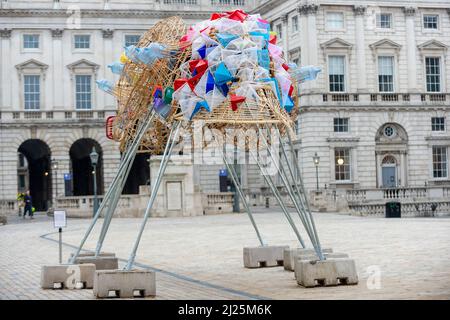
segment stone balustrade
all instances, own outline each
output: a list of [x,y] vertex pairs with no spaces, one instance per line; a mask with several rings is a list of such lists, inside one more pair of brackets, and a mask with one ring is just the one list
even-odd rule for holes
[[30,119],[32,120],[45,122],[50,121],[54,122],[57,121],[86,120],[99,121],[103,122],[106,117],[116,114],[116,110],[53,110],[49,111],[43,110],[24,110],[20,111],[0,111],[0,122],[4,123],[8,123],[10,122],[15,123],[22,120],[28,124]]
[[215,193],[203,193],[203,208],[204,214],[208,215],[224,213],[229,213],[233,212],[233,208],[234,194],[233,192],[219,192]]

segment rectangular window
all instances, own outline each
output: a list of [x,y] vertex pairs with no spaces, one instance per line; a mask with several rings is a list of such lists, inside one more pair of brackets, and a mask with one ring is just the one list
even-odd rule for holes
[[334,132],[348,132],[349,130],[349,119],[347,118],[334,118]]
[[389,29],[392,28],[392,14],[386,13],[380,13],[382,14],[377,14],[376,18],[377,28],[385,29]]
[[298,31],[298,18],[299,17],[295,16],[293,17],[292,18],[292,31],[293,33]]
[[336,148],[335,151],[335,180],[338,181],[349,181],[351,178],[350,169],[351,171],[350,160],[350,148]]
[[426,75],[426,82],[427,92],[440,92],[441,90],[441,79],[440,62],[440,58],[438,57],[426,57],[425,59]]
[[76,109],[91,109],[92,107],[91,100],[92,96],[91,89],[91,75],[76,75]]
[[125,35],[125,47],[127,47],[131,45],[137,45],[140,39],[140,36],[138,35]]
[[433,172],[433,177],[436,178],[446,178],[447,176],[447,165],[448,167],[447,158],[447,147],[435,146],[432,149]]
[[345,92],[345,56],[329,56],[329,86],[331,92]]
[[24,106],[25,110],[36,110],[40,109],[40,75],[24,75]]
[[23,36],[23,48],[28,49],[39,49],[39,35],[33,34],[26,34],[24,35]]
[[327,21],[326,19],[327,27],[330,29],[343,29],[344,27],[344,16],[342,12],[328,12],[327,15]]
[[394,92],[394,57],[390,56],[379,56],[378,59],[378,70],[379,92]]
[[438,15],[430,15],[428,14],[423,16],[423,23],[424,29],[433,29],[437,30],[439,26],[439,19]]
[[431,125],[432,131],[445,131],[445,118],[443,117],[432,117],[431,120]]
[[281,39],[283,35],[282,34],[282,26],[283,25],[280,24],[276,25],[276,31],[279,38],[280,39]]
[[25,175],[21,175],[17,176],[19,177],[19,189],[24,189],[25,187]]
[[75,35],[74,38],[74,48],[77,49],[89,49],[90,47],[90,35]]

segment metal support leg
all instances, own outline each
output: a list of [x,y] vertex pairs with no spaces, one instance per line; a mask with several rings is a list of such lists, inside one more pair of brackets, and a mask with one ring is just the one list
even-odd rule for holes
[[156,198],[157,193],[164,173],[172,151],[176,141],[181,123],[179,121],[178,123],[174,123],[171,131],[169,137],[160,165],[155,183],[152,189],[151,194],[144,216],[139,232],[134,244],[133,249],[128,260],[127,264],[124,269],[129,271],[133,266],[137,250],[147,221],[149,217],[150,211]]
[[293,220],[282,199],[271,178],[266,175],[259,161],[255,155],[250,150],[250,153],[256,162],[266,182],[269,186],[272,192],[276,198],[287,220],[294,232],[302,247],[305,248],[305,244]]
[[223,159],[224,162],[227,168],[231,175],[232,180],[241,198],[246,211],[249,218],[254,228],[261,245],[261,246],[265,246],[265,244],[259,231],[249,206],[242,189],[241,188],[240,182],[238,180],[237,175],[234,169],[228,162],[224,153],[222,153]]
[[120,180],[122,172],[130,160],[132,154],[131,150],[138,147],[144,135],[151,123],[154,116],[154,112],[150,112],[144,120],[139,128],[139,135],[136,135],[130,147],[127,151],[119,166],[118,171],[106,193],[101,204],[91,222],[85,234],[82,239],[80,244],[75,253],[70,260],[69,263],[74,263],[76,259],[81,251],[87,239],[92,231],[102,212],[106,206],[110,201],[113,192]]

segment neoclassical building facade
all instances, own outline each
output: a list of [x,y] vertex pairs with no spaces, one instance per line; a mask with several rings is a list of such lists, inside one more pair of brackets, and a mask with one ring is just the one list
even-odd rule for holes
[[[424,203],[433,199],[444,199],[448,197],[449,175],[450,75],[449,53],[450,37],[450,1],[324,1],[265,1],[256,10],[271,22],[273,29],[277,30],[284,50],[288,52],[290,60],[306,65],[318,65],[323,69],[317,80],[302,86],[300,98],[302,111],[298,120],[298,146],[305,183],[309,190],[321,189],[328,195],[327,201],[332,202],[341,196],[348,202],[384,204],[390,198],[422,199]],[[316,154],[319,158],[317,178],[313,158]]]
[[[323,69],[317,80],[300,85],[301,112],[298,119],[295,146],[306,188],[311,194],[311,199],[319,209],[338,210],[351,208],[369,213],[378,212],[387,200],[395,198],[412,207],[438,202],[450,209],[449,147],[450,67],[449,61],[450,31],[450,1],[401,0],[381,1],[319,0],[315,1],[273,0],[268,1],[232,0],[154,0],[40,1],[36,3],[18,0],[1,1],[0,23],[0,199],[4,204],[13,201],[18,191],[31,189],[38,201],[39,209],[46,209],[46,203],[55,196],[90,195],[93,187],[89,154],[94,146],[101,157],[96,173],[99,192],[103,192],[112,180],[120,158],[116,144],[105,138],[104,120],[115,111],[115,99],[93,88],[95,80],[101,78],[116,80],[105,66],[120,55],[124,45],[135,43],[142,33],[161,18],[177,14],[189,23],[208,18],[213,11],[239,8],[259,13],[269,21],[290,61],[303,65],[317,65]],[[242,182],[253,204],[264,204],[264,181],[255,167],[243,165],[240,169]],[[194,178],[202,192],[219,192],[219,165],[204,166],[196,166]],[[148,183],[148,164],[146,157],[139,157],[125,192],[136,193],[139,185]]]

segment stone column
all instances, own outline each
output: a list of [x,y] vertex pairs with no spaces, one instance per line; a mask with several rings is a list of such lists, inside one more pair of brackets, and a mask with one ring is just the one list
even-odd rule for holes
[[366,62],[365,49],[364,18],[366,7],[364,6],[354,6],[353,10],[355,15],[355,35],[357,66],[357,92],[367,92],[367,85]]
[[4,29],[0,30],[0,39],[1,43],[0,50],[0,78],[0,91],[1,89],[0,98],[0,104],[3,110],[7,109],[12,107],[12,103],[11,98],[12,97],[10,73],[11,71],[11,35],[12,29]]
[[308,5],[307,17],[308,33],[308,38],[309,64],[313,65],[317,65],[318,50],[317,39],[316,17],[318,10],[319,6],[314,4],[310,4],[312,5]]
[[306,5],[302,5],[297,8],[297,10],[299,14],[299,21],[301,38],[300,39],[300,63],[303,65],[307,65],[309,64],[308,47],[308,33],[307,14],[308,10]]
[[407,55],[408,77],[408,92],[413,92],[417,91],[417,70],[416,63],[417,65],[416,46],[415,33],[414,26],[414,22],[416,10],[414,7],[405,7],[404,11],[406,18],[406,41]]
[[288,58],[288,18],[288,14],[286,14],[281,17],[282,23],[282,29],[283,39],[282,37],[283,42],[282,47],[283,45],[283,50],[285,53],[285,57]]
[[53,93],[52,101],[53,99],[53,105],[49,105],[50,109],[64,109],[64,86],[63,67],[63,58],[62,41],[63,29],[53,29],[51,30],[53,42],[52,40],[53,51],[52,58],[53,59],[51,67],[53,71],[51,84]]
[[[113,75],[106,66],[114,61],[113,52],[113,39],[114,31],[110,29],[105,29],[107,30],[102,30],[104,49],[104,58],[102,69],[103,67],[103,77],[106,79],[111,79],[113,83]],[[98,107],[100,107],[100,105],[102,109],[108,109],[108,107],[113,107],[115,103],[114,97],[109,94],[103,94],[104,98],[102,106],[101,102]]]

